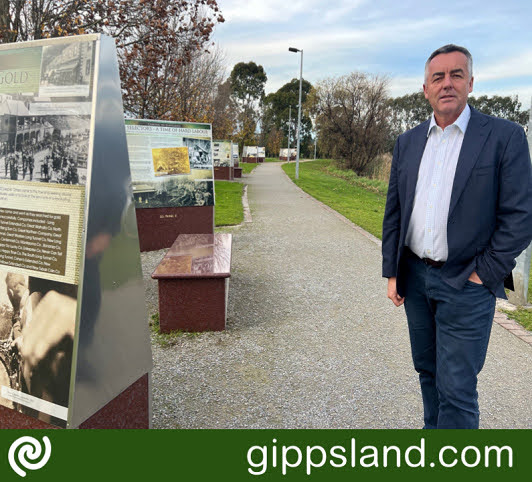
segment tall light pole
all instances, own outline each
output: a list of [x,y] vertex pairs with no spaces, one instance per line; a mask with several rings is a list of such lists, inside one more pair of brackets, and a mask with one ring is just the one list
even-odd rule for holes
[[291,119],[291,104],[289,107],[289,114],[288,133],[288,151],[287,160],[289,163],[291,159],[290,152],[290,137]]
[[[514,290],[508,292],[508,300],[515,305],[522,306],[527,304],[529,278],[532,254],[532,242],[516,259],[516,265],[513,270]],[[531,105],[528,129],[528,140],[530,153],[532,154],[532,107]]]
[[300,63],[300,73],[299,94],[298,117],[297,140],[296,166],[295,177],[296,181],[299,177],[299,169],[300,147],[301,121],[302,97],[302,79],[303,57],[303,49],[299,49],[291,47],[289,49],[290,52],[301,52]]

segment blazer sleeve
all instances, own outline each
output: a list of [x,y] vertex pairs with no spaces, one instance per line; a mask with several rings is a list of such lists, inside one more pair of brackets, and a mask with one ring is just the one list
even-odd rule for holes
[[529,149],[524,130],[520,127],[516,126],[510,135],[500,163],[499,188],[496,218],[496,227],[490,239],[489,247],[476,257],[476,272],[484,284],[493,291],[499,285],[515,266],[515,259],[529,244],[532,238],[532,170]]
[[398,167],[400,147],[400,136],[396,142],[394,148],[385,210],[383,222],[382,239],[382,255],[383,259],[382,274],[383,277],[395,277],[397,273],[397,256],[400,233],[401,215],[401,210],[398,186],[398,175],[397,171]]

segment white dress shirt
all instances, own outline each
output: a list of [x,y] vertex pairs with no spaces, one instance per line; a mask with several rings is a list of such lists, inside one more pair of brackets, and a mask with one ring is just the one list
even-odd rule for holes
[[467,104],[463,111],[453,124],[449,125],[443,130],[436,123],[433,112],[430,125],[427,134],[428,138],[419,168],[413,209],[407,232],[405,244],[420,258],[429,258],[436,261],[446,261],[448,256],[447,227],[450,200],[459,154],[471,114],[470,108]]

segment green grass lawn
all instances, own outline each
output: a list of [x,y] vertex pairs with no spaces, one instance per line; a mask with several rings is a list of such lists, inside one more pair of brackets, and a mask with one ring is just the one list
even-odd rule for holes
[[216,180],[215,183],[215,226],[237,225],[243,222],[243,211],[242,200],[243,184],[238,182]]
[[[318,160],[299,164],[299,180],[294,182],[306,192],[340,213],[356,224],[380,239],[382,235],[382,224],[386,199],[385,194],[369,189],[354,179],[344,179],[331,174],[330,170],[333,166],[333,160]],[[295,163],[289,163],[282,166],[285,171],[293,181],[295,177]]]
[[251,171],[257,167],[258,163],[239,163],[239,168],[240,166],[243,170],[242,171],[243,174],[247,174],[251,173]]
[[[532,310],[529,309],[520,308],[514,311],[504,310],[507,316],[515,320],[523,326],[526,330],[532,331]],[[530,297],[529,300],[530,303]]]
[[265,162],[285,162],[283,161],[282,161],[278,158],[265,158]]
[[[532,331],[532,309],[520,308],[514,311],[505,311],[509,318],[515,319],[517,321],[524,327],[528,330]],[[528,293],[527,300],[528,298],[528,303],[532,303],[532,262],[530,271],[528,289]]]
[[[282,166],[285,171],[296,184],[309,194],[343,215],[356,224],[380,239],[382,238],[382,224],[386,197],[387,185],[384,181],[372,180],[358,176],[352,172],[338,169],[333,160],[318,160],[299,164],[299,180],[295,182],[295,163],[286,164]],[[521,308],[508,313],[508,316],[516,320],[528,330],[532,330],[532,310]],[[531,267],[528,292],[528,302],[532,304],[532,265]]]

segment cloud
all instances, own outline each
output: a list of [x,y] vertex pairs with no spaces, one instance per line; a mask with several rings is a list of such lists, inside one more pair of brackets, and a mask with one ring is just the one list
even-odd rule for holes
[[356,10],[368,0],[337,0],[325,6],[323,0],[251,0],[244,2],[240,0],[217,0],[225,20],[234,23],[247,23],[249,27],[253,28],[253,22],[281,24],[291,21],[297,22],[303,15],[317,18],[322,22],[328,23],[337,21]]
[[405,77],[397,76],[390,79],[389,90],[389,95],[392,97],[398,97],[402,96],[406,94],[414,93],[422,89],[423,81],[423,76],[420,72],[420,75],[415,77]]
[[532,63],[530,59],[532,58],[532,49],[528,48],[523,50],[517,54],[504,59],[491,62],[486,65],[482,63],[477,70],[475,67],[472,69],[479,72],[475,74],[475,79],[478,81],[484,81],[508,78],[509,77],[518,77],[525,76],[530,77],[532,83]]
[[[364,28],[337,28],[320,31],[318,35],[309,29],[302,33],[292,32],[277,33],[266,39],[255,39],[252,32],[245,38],[239,38],[238,41],[222,42],[224,47],[235,61],[250,58],[257,59],[271,66],[278,66],[289,65],[285,54],[289,45],[304,49],[308,53],[314,55],[324,54],[328,56],[333,52],[342,49],[363,53],[364,49],[377,50],[379,46],[385,45],[390,49],[398,49],[398,46],[423,39],[423,32],[427,35],[448,29],[448,25],[454,21],[452,17],[440,17],[404,22],[381,23]],[[477,20],[471,19],[470,25],[474,24]]]
[[309,7],[321,3],[317,0],[293,0],[289,1],[283,0],[250,0],[243,2],[240,0],[219,0],[218,3],[226,20],[235,23],[248,23],[249,27],[253,28],[252,21],[263,22],[285,22],[297,15],[303,14],[308,11]]
[[358,9],[367,2],[364,0],[346,0],[338,1],[332,2],[328,4],[327,8],[320,8],[316,13],[323,22],[328,23],[332,23],[343,20]]
[[[321,0],[270,0],[252,0],[246,3],[236,0],[217,0],[228,22],[217,28],[214,39],[227,53],[229,71],[236,62],[254,61],[264,66],[268,76],[267,92],[272,92],[299,75],[299,56],[288,52],[288,46],[304,49],[304,77],[313,83],[327,77],[343,75],[355,70],[388,75],[390,82],[389,92],[393,97],[421,90],[423,81],[423,63],[433,47],[452,41],[466,45],[472,50],[483,53],[475,56],[475,95],[517,95],[525,107],[530,105],[532,71],[532,49],[526,39],[522,9],[508,10],[497,3],[497,9],[487,7],[479,10],[478,14],[465,16],[453,8],[447,8],[441,16],[439,6],[426,4],[421,11],[415,2],[408,2],[402,7],[395,3],[386,1],[377,5],[365,0],[337,0],[328,4]],[[492,40],[487,33],[496,30],[500,33],[497,40]]]

